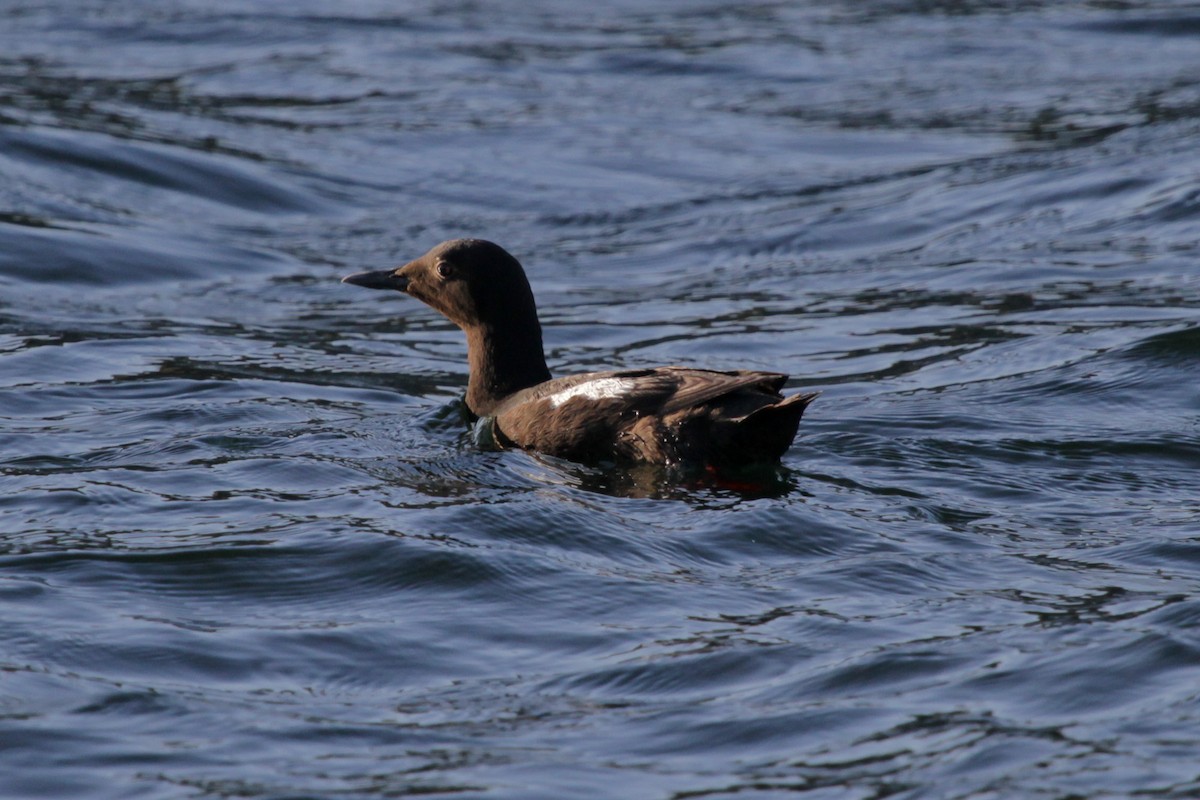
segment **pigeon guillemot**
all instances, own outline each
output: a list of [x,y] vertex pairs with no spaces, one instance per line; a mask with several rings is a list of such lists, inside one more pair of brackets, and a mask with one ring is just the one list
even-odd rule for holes
[[779,393],[788,376],[779,373],[748,371],[716,371],[676,366],[587,373],[553,379],[545,363],[541,330],[533,295],[520,262],[498,245],[478,239],[456,239],[439,244],[421,257],[396,269],[355,273],[344,278],[342,282],[374,289],[390,289],[407,293],[437,310],[466,332],[470,369],[465,404],[473,416],[490,421],[493,440],[502,447],[519,447],[582,462],[609,460],[702,465],[713,470],[779,460],[793,442],[803,411],[818,394],[805,393],[784,397]]

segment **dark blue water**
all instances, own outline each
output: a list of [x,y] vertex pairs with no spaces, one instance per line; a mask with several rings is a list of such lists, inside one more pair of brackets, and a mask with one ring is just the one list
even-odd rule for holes
[[[48,0],[0,4],[0,797],[11,798],[1027,798],[1197,797],[1200,780],[1200,3],[917,2],[273,3]],[[467,368],[461,334],[418,302],[338,285],[341,274],[403,263],[446,237],[495,239],[524,261],[539,300],[551,366],[557,373],[669,363],[790,372],[789,390],[822,389],[775,481],[759,488],[683,484],[647,470],[592,467],[475,446],[459,415]]]

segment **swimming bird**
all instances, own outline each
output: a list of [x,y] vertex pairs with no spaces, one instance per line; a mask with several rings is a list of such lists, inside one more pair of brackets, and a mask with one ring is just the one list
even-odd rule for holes
[[533,293],[520,262],[499,245],[479,239],[455,239],[439,244],[420,257],[395,269],[361,272],[344,277],[342,282],[373,289],[390,289],[411,295],[444,315],[466,333],[469,371],[465,403],[471,415],[491,425],[491,437],[500,447],[518,447],[581,462],[611,461],[672,465],[695,464],[714,471],[779,460],[793,442],[803,412],[818,393],[780,394],[787,375],[753,370],[721,371],[675,366],[584,373],[554,379],[546,365],[541,330]]

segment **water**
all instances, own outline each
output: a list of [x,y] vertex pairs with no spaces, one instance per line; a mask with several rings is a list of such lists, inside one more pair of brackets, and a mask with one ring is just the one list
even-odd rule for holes
[[[386,797],[588,798],[1180,798],[1200,795],[1200,265],[1200,6],[1194,3],[878,2],[596,4],[55,2],[0,7],[0,794],[7,798]],[[414,301],[338,285],[341,274],[396,264],[461,234],[496,239],[524,261],[539,299],[552,370],[565,372],[671,363],[790,372],[789,390],[821,389],[775,482],[755,491],[475,448],[458,412],[467,374],[461,334]]]

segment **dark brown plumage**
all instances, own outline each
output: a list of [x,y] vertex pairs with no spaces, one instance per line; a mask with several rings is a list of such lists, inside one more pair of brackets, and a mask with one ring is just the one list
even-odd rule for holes
[[343,282],[375,289],[393,289],[416,297],[447,317],[466,332],[470,373],[465,402],[472,415],[490,420],[495,442],[579,461],[618,460],[666,464],[691,463],[718,469],[779,460],[790,446],[804,410],[817,395],[809,392],[784,398],[779,392],[788,376],[778,373],[666,367],[580,374],[552,380],[544,358],[541,331],[533,295],[520,263],[500,246],[483,240],[459,239],[440,244],[421,257],[397,269],[359,273],[345,277]]

